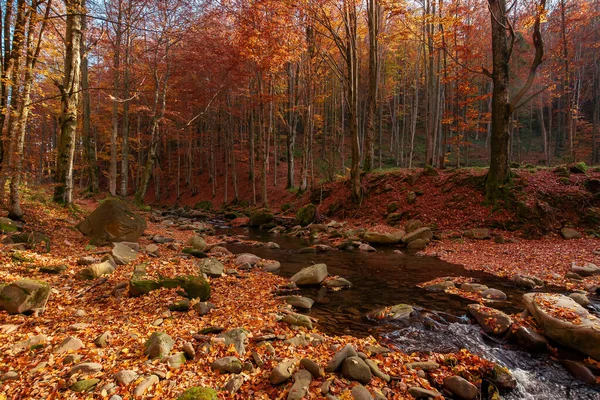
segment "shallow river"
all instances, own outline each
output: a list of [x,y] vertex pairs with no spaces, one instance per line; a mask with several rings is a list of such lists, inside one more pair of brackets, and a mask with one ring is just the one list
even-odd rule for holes
[[[278,260],[281,264],[280,276],[290,277],[301,269],[313,263],[326,263],[330,275],[338,275],[347,279],[353,284],[352,289],[334,292],[325,288],[303,289],[299,293],[316,301],[309,314],[319,320],[319,329],[330,334],[347,334],[357,336],[373,335],[404,352],[426,351],[449,352],[465,348],[474,353],[497,362],[509,368],[518,382],[517,389],[503,398],[509,399],[600,399],[600,390],[575,381],[562,366],[544,354],[532,355],[503,341],[482,336],[478,326],[470,324],[465,310],[470,301],[444,293],[431,293],[415,286],[420,283],[439,277],[452,276],[466,276],[486,285],[504,291],[508,296],[508,301],[492,305],[508,313],[521,312],[524,308],[520,299],[525,292],[512,285],[507,281],[482,272],[470,271],[435,258],[395,253],[389,248],[380,248],[375,254],[356,251],[337,251],[313,254],[301,254],[296,250],[309,244],[301,240],[282,236],[272,236],[260,231],[240,228],[218,229],[218,234],[242,235],[251,240],[277,242],[281,249],[258,248],[239,244],[227,244],[228,248],[235,253],[250,252],[263,258]],[[367,314],[376,309],[404,302],[417,307],[419,316],[418,321],[409,326],[395,325],[369,320]],[[565,352],[565,357],[575,356]]]

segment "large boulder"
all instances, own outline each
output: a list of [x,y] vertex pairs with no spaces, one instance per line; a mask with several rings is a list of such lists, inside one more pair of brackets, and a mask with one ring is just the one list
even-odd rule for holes
[[316,264],[311,266],[304,268],[293,276],[291,277],[291,281],[295,283],[299,286],[318,285],[327,277],[328,273],[326,264]]
[[309,203],[298,210],[296,214],[295,221],[296,225],[306,226],[314,222],[317,216],[317,210],[315,204]]
[[79,231],[86,236],[90,237],[90,243],[94,245],[104,245],[113,242],[136,242],[143,233],[146,227],[146,223],[144,219],[132,212],[129,208],[123,201],[115,199],[107,199],[100,204],[93,212],[76,226]]
[[560,294],[546,293],[528,293],[523,296],[523,300],[528,310],[536,320],[547,336],[565,346],[579,351],[595,359],[600,361],[600,324],[599,320],[571,298]]
[[390,245],[397,244],[402,242],[402,238],[405,236],[405,232],[401,230],[388,233],[383,233],[368,231],[364,234],[364,240],[372,244]]
[[431,229],[427,227],[423,227],[418,229],[417,229],[407,234],[402,238],[402,242],[406,243],[407,244],[413,241],[420,239],[425,240],[423,241],[431,240],[433,236]]
[[262,225],[268,224],[272,222],[274,218],[274,214],[267,208],[262,208],[264,209],[259,209],[252,212],[250,216],[250,220],[249,225],[252,227],[259,227]]
[[35,280],[23,279],[11,283],[3,287],[0,293],[0,309],[6,310],[9,314],[28,313],[38,309],[44,309],[50,294],[50,288],[47,283]]

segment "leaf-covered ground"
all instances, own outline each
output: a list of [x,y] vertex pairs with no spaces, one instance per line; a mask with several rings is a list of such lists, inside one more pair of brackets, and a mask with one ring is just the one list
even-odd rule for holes
[[[21,250],[16,253],[7,245],[2,245],[0,252],[0,281],[7,283],[24,277],[47,281],[53,289],[45,311],[41,316],[10,315],[0,310],[0,375],[15,370],[19,379],[0,382],[0,398],[16,399],[110,398],[114,393],[128,400],[143,377],[155,372],[163,378],[146,392],[145,398],[174,399],[190,386],[205,386],[217,389],[221,398],[251,399],[286,398],[292,382],[278,386],[269,384],[269,373],[278,362],[290,358],[309,358],[324,367],[339,347],[351,342],[358,350],[369,354],[368,346],[377,344],[375,339],[331,336],[319,333],[318,322],[313,332],[323,337],[322,343],[299,347],[285,343],[285,339],[308,333],[304,328],[295,329],[282,322],[277,322],[277,313],[288,308],[274,293],[276,287],[287,282],[283,278],[257,270],[243,271],[210,280],[212,295],[210,300],[218,307],[202,317],[194,311],[172,312],[168,308],[179,296],[174,289],[162,289],[141,297],[131,298],[115,289],[127,282],[135,264],[145,263],[149,274],[172,276],[198,273],[194,260],[181,257],[166,245],[160,245],[160,258],[150,258],[140,253],[135,263],[118,267],[114,274],[92,281],[82,281],[75,276],[82,267],[75,263],[80,257],[90,255],[99,256],[110,248],[88,248],[86,239],[73,228],[75,222],[94,207],[92,200],[77,202],[83,211],[75,215],[62,208],[30,201],[26,203],[27,229],[47,233],[52,239],[51,253]],[[405,354],[394,352],[389,355],[370,355],[378,364],[381,370],[394,378],[389,384],[375,377],[366,388],[380,390],[390,399],[411,398],[406,389],[412,386],[431,387],[430,382],[404,366],[405,362],[430,360],[438,362],[442,367],[430,373],[431,380],[440,383],[446,375],[460,374],[476,384],[491,364],[463,350],[455,354]],[[246,353],[238,356],[242,362],[252,362],[251,351],[257,352],[265,363],[260,367],[253,362],[252,368],[243,372],[244,384],[233,397],[221,390],[230,377],[211,370],[210,365],[216,358],[235,355],[235,349],[227,346],[214,335],[201,335],[200,330],[216,325],[226,329],[244,327],[251,333]],[[54,349],[69,335],[83,340],[84,347],[76,352],[84,361],[101,363],[103,369],[89,377],[101,379],[92,392],[83,394],[68,389],[74,380],[87,377],[76,375],[69,377],[70,365],[65,365],[63,360],[70,354],[55,354]],[[145,342],[152,332],[167,332],[176,342],[172,352],[180,351],[185,342],[192,343],[198,355],[178,369],[170,369],[159,360],[150,360],[143,354]],[[331,391],[341,399],[350,398],[350,388],[357,383],[348,381],[337,374],[326,374],[325,378],[312,380],[310,398],[322,398],[320,387],[325,380],[334,379]],[[113,374],[124,369],[136,371],[141,377],[126,387],[118,387],[110,394],[101,389],[114,381]],[[150,223],[146,233],[163,235],[184,242],[193,233],[169,228],[159,224]],[[17,343],[39,334],[47,335],[48,342],[18,351],[10,350]],[[67,270],[58,276],[38,272],[39,266],[66,264]],[[108,347],[100,348],[94,344],[95,337],[107,331],[112,332]],[[259,346],[257,339],[266,335],[276,335],[272,343],[274,354],[269,353],[268,346]],[[227,269],[235,269],[231,257],[220,257]],[[151,242],[144,236],[140,241],[142,247]],[[216,242],[219,238],[209,237],[208,241]]]

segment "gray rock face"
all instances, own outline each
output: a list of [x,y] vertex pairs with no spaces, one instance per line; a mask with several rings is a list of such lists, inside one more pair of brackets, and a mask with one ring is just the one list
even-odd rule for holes
[[222,374],[231,373],[235,374],[239,374],[242,370],[242,363],[237,357],[229,356],[230,357],[225,357],[218,359],[211,364],[211,368],[216,371],[218,371]]
[[346,358],[354,356],[359,356],[353,346],[347,345],[336,353],[326,366],[325,371],[329,373],[337,371],[340,367]]
[[134,261],[137,256],[137,252],[127,245],[123,243],[114,243],[114,246],[111,252],[113,258],[118,265],[126,265]]
[[386,245],[390,245],[397,244],[402,242],[402,239],[405,235],[405,231],[399,230],[394,232],[388,233],[383,233],[368,231],[365,233],[363,239],[369,243],[373,244]]
[[289,392],[287,399],[290,400],[301,400],[308,392],[309,387],[312,380],[312,376],[310,372],[306,370],[301,370],[293,374],[294,383]]
[[479,324],[486,333],[500,335],[506,332],[512,324],[512,319],[504,313],[498,310],[478,304],[470,304],[467,308],[470,314],[473,315]]
[[210,277],[219,277],[223,276],[224,272],[224,265],[218,260],[214,258],[206,258],[199,261],[198,264],[201,272],[205,274]]
[[459,399],[466,400],[472,400],[476,398],[478,394],[478,390],[477,387],[465,379],[461,377],[457,376],[451,376],[444,379],[443,383],[443,387],[449,391],[455,396]]
[[278,385],[287,381],[291,378],[296,368],[297,360],[293,359],[285,361],[278,364],[272,371],[270,375],[270,382],[274,385]]
[[291,281],[295,283],[299,286],[318,285],[327,277],[328,273],[326,264],[317,264],[304,268],[293,276],[291,277]]
[[94,245],[104,245],[113,242],[121,242],[123,241],[136,242],[143,233],[146,227],[146,222],[139,216],[132,212],[124,202],[116,199],[107,199],[100,204],[92,213],[76,226],[79,231],[86,236],[90,237],[90,243]]
[[372,374],[371,370],[367,364],[363,360],[363,359],[357,356],[352,356],[345,359],[342,364],[342,374],[348,379],[356,381],[365,384],[370,382],[372,378]]
[[163,357],[168,355],[174,345],[174,340],[167,334],[163,332],[154,332],[146,342],[144,354],[151,358]]
[[0,310],[4,309],[10,314],[28,313],[38,309],[44,309],[48,300],[50,293],[50,288],[47,283],[40,281],[28,279],[22,279],[11,283],[3,287],[0,292]]
[[584,308],[571,298],[560,294],[542,293],[528,293],[523,296],[523,300],[528,310],[536,320],[547,336],[563,345],[579,351],[595,359],[600,361],[600,322]]
[[293,307],[305,309],[311,309],[314,304],[314,300],[311,299],[306,297],[298,296],[287,296],[285,299],[286,303],[292,305]]

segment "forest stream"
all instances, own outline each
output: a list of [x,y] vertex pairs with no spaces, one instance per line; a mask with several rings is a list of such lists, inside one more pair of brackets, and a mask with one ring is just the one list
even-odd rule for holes
[[[331,334],[361,336],[372,335],[388,345],[406,353],[419,352],[453,352],[463,348],[509,368],[518,383],[517,389],[502,397],[508,399],[600,399],[600,391],[576,380],[556,361],[547,354],[531,354],[508,342],[482,334],[479,326],[471,323],[465,309],[471,301],[443,292],[429,292],[415,285],[440,277],[462,276],[472,278],[477,282],[501,290],[507,294],[508,301],[494,303],[493,307],[508,313],[520,313],[524,308],[521,298],[525,292],[506,280],[483,272],[473,271],[430,257],[394,253],[392,248],[380,248],[374,253],[355,251],[335,251],[312,254],[298,254],[297,250],[307,245],[305,241],[284,236],[272,236],[262,231],[243,228],[219,228],[217,234],[242,235],[247,239],[261,242],[272,241],[280,245],[281,249],[271,249],[240,244],[227,244],[233,253],[252,253],[263,258],[281,262],[280,276],[290,277],[303,268],[313,263],[326,263],[330,275],[338,275],[347,279],[354,285],[351,289],[336,291],[320,288],[300,289],[300,294],[316,301],[308,315],[318,319],[318,329]],[[406,324],[385,322],[368,318],[369,312],[400,303],[412,305],[417,311]],[[559,349],[560,358],[574,358],[579,357],[564,349]],[[600,311],[599,298],[591,298],[593,306]]]

